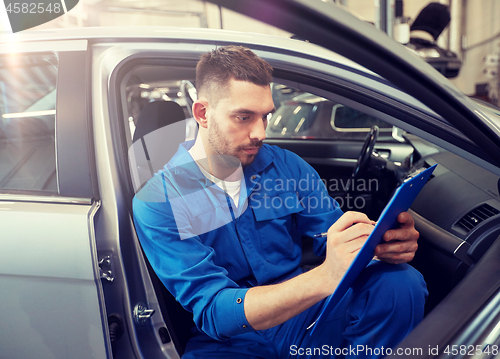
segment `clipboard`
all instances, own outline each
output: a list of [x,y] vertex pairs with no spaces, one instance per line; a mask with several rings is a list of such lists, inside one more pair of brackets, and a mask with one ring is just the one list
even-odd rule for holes
[[346,272],[344,276],[335,290],[326,300],[318,317],[307,329],[311,329],[310,335],[313,335],[314,331],[326,316],[339,302],[343,297],[357,278],[373,258],[373,254],[376,246],[381,242],[383,235],[386,231],[397,227],[397,216],[402,212],[407,211],[421,190],[427,182],[437,165],[436,163],[432,167],[415,172],[398,187],[394,193],[391,199],[382,212],[373,230]]

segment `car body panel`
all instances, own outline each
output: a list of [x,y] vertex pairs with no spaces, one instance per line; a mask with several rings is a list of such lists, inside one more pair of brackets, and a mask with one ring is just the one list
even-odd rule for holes
[[[101,280],[96,276],[91,242],[92,237],[89,219],[96,207],[75,199],[72,203],[53,203],[39,203],[28,201],[26,197],[21,201],[13,195],[0,200],[0,225],[2,229],[2,250],[0,254],[0,301],[4,308],[0,317],[2,356],[8,358],[18,357],[29,358],[52,358],[60,355],[73,358],[107,357],[104,328],[101,318],[101,300],[96,284]],[[19,342],[18,337],[29,338],[27,343]]]

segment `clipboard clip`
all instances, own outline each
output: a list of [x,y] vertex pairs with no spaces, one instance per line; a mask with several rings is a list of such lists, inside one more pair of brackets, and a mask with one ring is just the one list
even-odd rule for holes
[[414,171],[409,174],[404,178],[403,182],[406,182],[410,180],[415,177],[416,177],[428,169],[426,167],[422,167]]

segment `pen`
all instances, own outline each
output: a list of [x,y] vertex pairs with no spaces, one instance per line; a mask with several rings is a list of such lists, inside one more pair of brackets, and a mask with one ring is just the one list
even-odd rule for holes
[[[322,232],[320,233],[315,234],[314,233],[313,238],[318,238],[327,237],[327,232]],[[376,225],[378,223],[375,221],[373,221],[372,225]]]
[[314,238],[328,237],[327,236],[327,232],[321,232],[323,233],[314,234],[313,237]]

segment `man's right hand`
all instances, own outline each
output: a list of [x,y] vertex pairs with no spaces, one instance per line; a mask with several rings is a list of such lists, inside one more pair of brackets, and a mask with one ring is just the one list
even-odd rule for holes
[[369,219],[365,214],[358,212],[346,212],[328,229],[327,240],[326,259],[322,265],[328,274],[330,279],[328,282],[332,284],[332,292],[338,284],[363,245],[374,228],[375,222]]

